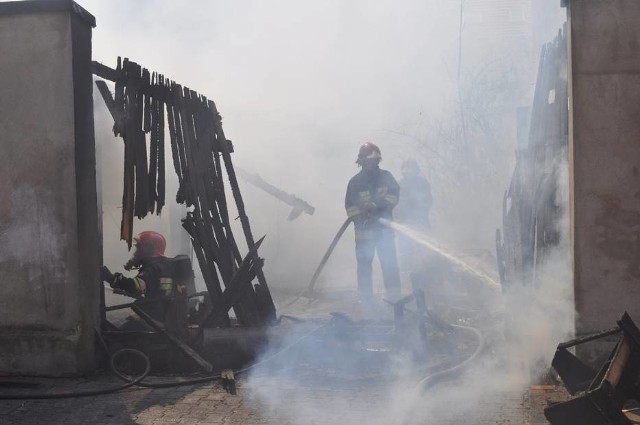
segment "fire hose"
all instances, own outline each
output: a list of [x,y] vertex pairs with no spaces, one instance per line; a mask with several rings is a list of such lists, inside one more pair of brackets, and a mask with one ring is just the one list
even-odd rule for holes
[[131,387],[135,385],[140,385],[142,380],[150,373],[151,365],[149,358],[141,351],[129,348],[117,350],[110,358],[110,367],[118,376],[122,378],[126,376],[116,369],[115,363],[117,358],[126,353],[134,354],[141,357],[144,361],[145,367],[143,372],[133,379],[130,376],[124,379],[126,383],[122,385],[106,389],[59,393],[42,393],[23,395],[0,395],[0,400],[43,399],[54,399],[71,398],[92,396],[103,395],[117,392]]
[[315,285],[320,274],[334,250],[342,236],[353,220],[353,217],[348,217],[339,229],[321,260],[311,279],[307,289],[302,292],[282,307],[285,308],[291,305],[304,296],[309,296],[313,295]]
[[[110,355],[110,368],[113,373],[125,382],[125,384],[106,389],[58,393],[42,393],[19,395],[0,395],[0,400],[23,400],[56,399],[86,397],[110,394],[136,386],[147,388],[166,388],[200,384],[222,378],[222,374],[217,374],[194,379],[159,383],[142,382],[149,375],[151,368],[151,362],[146,354],[139,350],[130,348],[125,348],[117,351]],[[140,357],[144,362],[144,368],[143,372],[136,376],[132,377],[118,370],[116,364],[116,360],[125,353],[134,354]],[[328,325],[328,322],[313,329],[291,343],[270,356],[262,360],[234,372],[235,375],[240,375],[249,371],[276,358],[302,341],[314,334]]]
[[[104,395],[118,392],[136,386],[147,388],[166,388],[200,384],[222,378],[221,374],[217,374],[194,379],[159,383],[151,383],[142,381],[150,374],[151,363],[147,355],[137,349],[125,348],[117,351],[110,356],[110,370],[126,383],[124,384],[106,389],[58,393],[42,393],[18,395],[0,395],[0,400],[26,400],[74,398]],[[424,377],[417,385],[421,392],[425,392],[436,384],[447,378],[462,372],[480,354],[484,347],[484,339],[477,329],[465,326],[451,325],[453,327],[466,330],[471,332],[478,338],[478,345],[472,354],[460,363],[452,367]],[[136,376],[130,376],[120,371],[116,365],[117,358],[125,354],[133,354],[140,357],[144,363],[144,371]],[[325,327],[330,323],[326,323],[313,329],[299,338],[270,356],[258,362],[233,372],[239,375],[247,372],[261,365],[269,362]]]
[[306,292],[309,293],[313,293],[314,287],[317,280],[321,272],[342,236],[350,224],[353,220],[353,217],[348,217],[339,229],[327,250],[320,262],[313,275]]
[[[456,365],[446,369],[427,375],[420,380],[417,386],[422,392],[426,392],[430,388],[445,379],[456,375],[464,371],[480,354],[484,348],[485,341],[480,331],[476,328],[458,325],[449,325],[453,327],[471,332],[477,339],[478,342],[475,350],[471,355]],[[306,294],[313,294],[314,287],[321,272],[342,236],[350,224],[354,220],[348,217],[339,229],[320,262],[314,273],[306,291],[299,295],[283,307],[289,306]],[[397,231],[397,229],[392,226],[393,222],[386,220],[379,221],[384,225]]]
[[480,354],[484,348],[485,344],[484,338],[478,329],[472,327],[457,325],[449,325],[452,327],[468,331],[472,333],[476,336],[478,343],[473,353],[468,357],[454,366],[434,373],[426,376],[421,379],[416,386],[421,392],[425,392],[438,383],[447,378],[452,377],[464,371]]
[[[221,378],[220,374],[212,375],[188,380],[158,383],[143,382],[150,372],[151,363],[148,357],[141,351],[130,348],[126,348],[117,351],[110,356],[110,368],[113,373],[125,382],[125,384],[107,389],[60,393],[47,393],[23,395],[0,395],[0,400],[53,399],[70,398],[103,395],[118,392],[134,386],[149,388],[165,388],[198,384],[212,381]],[[455,366],[426,376],[420,380],[417,386],[423,393],[442,380],[461,372],[480,354],[484,347],[484,339],[481,333],[475,328],[457,325],[450,326],[472,332],[478,338],[478,344],[474,352],[467,358]],[[345,231],[353,220],[349,217],[339,229],[316,269],[307,290],[292,301],[287,306],[294,302],[306,293],[312,293],[315,285],[320,274]],[[130,376],[123,373],[116,367],[116,359],[125,353],[134,354],[143,359],[145,366],[143,372],[136,376]],[[234,372],[236,374],[242,374],[276,357],[327,325],[325,324],[311,331],[266,359]]]

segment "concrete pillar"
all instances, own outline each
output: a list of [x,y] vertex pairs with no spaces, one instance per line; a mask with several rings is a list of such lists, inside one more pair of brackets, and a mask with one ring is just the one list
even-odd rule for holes
[[570,134],[571,198],[571,225],[574,260],[575,298],[577,313],[576,332],[580,335],[612,327],[623,311],[627,310],[640,325],[640,24],[640,0],[569,0],[570,84],[570,105],[571,111]]
[[101,263],[98,232],[92,92],[91,51],[91,31],[96,19],[70,0],[0,2],[0,179],[0,372],[18,374],[64,375],[82,373],[95,367],[94,328],[99,325],[99,267]]

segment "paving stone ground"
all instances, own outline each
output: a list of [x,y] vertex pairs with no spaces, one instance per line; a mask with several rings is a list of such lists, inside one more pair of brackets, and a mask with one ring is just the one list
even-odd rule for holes
[[[135,424],[146,425],[167,424],[322,425],[326,424],[409,425],[444,425],[449,424],[480,425],[547,425],[543,412],[548,403],[567,399],[564,389],[553,386],[529,386],[522,383],[513,385],[515,380],[509,372],[489,367],[476,371],[476,375],[441,384],[420,395],[415,394],[416,382],[401,379],[395,382],[386,382],[374,376],[363,379],[318,372],[314,375],[296,369],[287,374],[239,376],[237,395],[228,394],[217,381],[199,385],[157,389],[135,387],[107,395],[65,399],[27,400],[0,400],[0,425],[47,424]],[[97,374],[81,379],[54,379],[0,378],[0,394],[82,391],[115,387],[123,383],[109,374]],[[293,303],[286,313],[318,317],[330,311],[341,311],[356,303],[341,296],[333,304],[309,303],[297,306]],[[27,383],[38,384],[28,388]]]
[[[218,382],[201,385],[161,389],[134,388],[108,395],[56,400],[22,400],[0,401],[0,423],[8,425],[39,424],[137,424],[144,425],[167,424],[244,424],[249,425],[354,423],[405,424],[419,423],[458,424],[542,425],[547,423],[543,415],[543,408],[550,402],[566,398],[566,392],[555,386],[535,386],[523,391],[492,391],[484,397],[470,402],[454,398],[440,402],[435,406],[429,406],[429,400],[420,401],[417,408],[396,413],[385,404],[390,403],[388,388],[369,385],[359,388],[338,388],[299,386],[294,383],[270,381],[257,391],[246,387],[244,378],[238,381],[238,395],[227,394]],[[7,394],[13,391],[43,391],[56,392],[102,388],[119,384],[112,377],[94,376],[86,379],[39,380],[42,384],[35,388],[14,390],[4,387],[0,393]]]

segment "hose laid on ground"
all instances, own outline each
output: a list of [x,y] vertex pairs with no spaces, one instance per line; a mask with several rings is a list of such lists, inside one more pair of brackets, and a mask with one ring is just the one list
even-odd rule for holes
[[23,400],[46,399],[57,399],[83,397],[102,395],[113,393],[129,388],[135,385],[140,385],[142,380],[149,375],[151,364],[149,358],[141,351],[130,348],[125,348],[117,351],[110,357],[110,367],[119,377],[126,376],[116,369],[115,363],[116,359],[123,354],[128,353],[132,353],[141,357],[145,363],[145,368],[143,372],[133,379],[127,376],[126,384],[106,389],[74,392],[58,393],[40,393],[24,395],[0,395],[0,400]]
[[[136,386],[147,388],[167,388],[199,384],[209,382],[221,378],[221,374],[213,375],[187,380],[159,383],[150,383],[142,382],[149,374],[151,367],[151,363],[148,357],[142,351],[130,348],[126,348],[116,351],[110,358],[110,368],[113,373],[127,383],[117,387],[100,390],[83,391],[62,393],[43,393],[19,395],[0,395],[0,400],[23,400],[71,398],[104,395],[117,392],[131,387]],[[116,358],[125,353],[132,353],[142,357],[145,363],[145,367],[144,372],[134,378],[125,374],[118,370],[115,364]],[[258,366],[268,362],[272,360],[329,324],[329,322],[315,328],[267,358],[241,369],[234,371],[235,375],[243,374]]]
[[[110,356],[110,367],[114,374],[127,383],[107,389],[60,393],[42,393],[18,395],[0,395],[0,400],[21,400],[54,399],[72,398],[104,395],[124,390],[133,386],[138,386],[146,388],[166,388],[199,384],[209,382],[221,378],[220,374],[187,380],[159,383],[147,383],[142,381],[149,375],[151,363],[148,357],[142,351],[130,348],[125,348],[117,351]],[[442,380],[462,372],[481,352],[484,348],[484,339],[480,331],[474,328],[460,325],[449,325],[455,328],[462,329],[472,332],[478,338],[478,344],[473,354],[460,363],[448,369],[434,373],[423,378],[417,386],[424,392]],[[119,371],[115,364],[117,358],[126,353],[134,354],[141,357],[145,364],[144,371],[139,375],[133,378]],[[330,322],[317,327],[265,359],[234,372],[237,376],[272,360],[310,336],[327,326]]]
[[297,300],[306,295],[312,295],[317,280],[320,274],[334,250],[342,236],[354,218],[348,217],[339,229],[321,260],[312,277],[309,284],[307,289],[302,292],[298,295],[292,300],[280,308],[285,308],[291,305],[297,301]]
[[463,329],[469,331],[475,335],[478,341],[477,347],[470,356],[458,364],[450,368],[429,375],[420,380],[416,387],[425,392],[432,387],[443,380],[454,376],[465,370],[483,350],[485,345],[485,341],[480,331],[476,328],[458,325],[448,325],[454,328]]

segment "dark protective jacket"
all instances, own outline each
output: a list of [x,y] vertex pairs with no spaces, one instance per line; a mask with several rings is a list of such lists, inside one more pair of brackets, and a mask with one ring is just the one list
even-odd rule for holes
[[348,216],[353,219],[355,230],[355,242],[357,266],[358,291],[365,296],[369,296],[373,293],[372,270],[372,262],[376,251],[381,264],[384,284],[388,296],[395,298],[400,292],[400,279],[395,248],[394,233],[379,222],[377,218],[393,219],[392,212],[399,199],[399,186],[392,174],[376,167],[372,170],[363,169],[349,181],[345,198],[345,206]]
[[[174,295],[180,286],[190,286],[194,278],[190,258],[184,255],[180,255],[173,258],[161,256],[144,259],[137,275],[132,278],[126,277],[119,273],[115,273],[112,285],[113,288],[121,289],[132,295],[142,296],[146,299],[163,299]],[[166,307],[163,302],[156,305],[145,305],[145,310],[158,320],[164,320],[164,311]]]
[[369,229],[378,228],[382,226],[374,219],[379,217],[391,220],[393,208],[397,205],[399,198],[399,185],[391,173],[385,170],[377,168],[372,170],[363,169],[353,177],[349,181],[345,198],[345,208],[348,216],[354,219],[357,236],[366,236],[361,232]]

